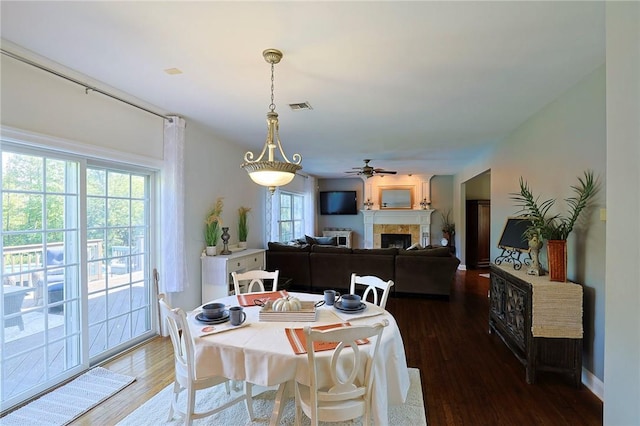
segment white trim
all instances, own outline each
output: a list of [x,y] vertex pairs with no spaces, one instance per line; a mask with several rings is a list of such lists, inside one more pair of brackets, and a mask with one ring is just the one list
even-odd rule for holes
[[597,397],[604,402],[604,384],[601,380],[583,366],[582,371],[582,383]]
[[142,166],[151,168],[155,170],[161,170],[163,166],[163,161],[157,159],[97,146],[66,139],[5,126],[0,126],[0,138],[4,141],[23,144],[43,149],[47,149],[62,152],[66,154],[79,154],[95,159],[119,162],[136,166]]

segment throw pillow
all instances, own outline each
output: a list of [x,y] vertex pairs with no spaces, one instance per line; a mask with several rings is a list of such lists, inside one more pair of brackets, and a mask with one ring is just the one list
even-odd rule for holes
[[418,243],[414,243],[405,250],[419,250],[424,248]]

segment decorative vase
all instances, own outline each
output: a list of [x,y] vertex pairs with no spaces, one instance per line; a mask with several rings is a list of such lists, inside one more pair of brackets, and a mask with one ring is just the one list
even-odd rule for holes
[[222,232],[221,238],[223,242],[223,250],[221,251],[221,255],[225,255],[232,254],[232,253],[228,248],[228,242],[230,238],[229,231],[228,233],[229,228],[227,227],[222,227],[223,234]]
[[238,247],[244,249],[248,248],[247,247],[247,242],[245,241],[241,241],[238,243]]
[[547,253],[549,268],[550,281],[566,282],[567,264],[567,255],[566,240],[547,240]]
[[217,248],[216,246],[207,246],[206,249],[206,255],[209,256],[216,256]]
[[539,262],[539,252],[543,245],[543,242],[536,237],[532,237],[528,242],[530,250],[531,264],[527,270],[527,274],[532,275],[540,276],[544,274]]

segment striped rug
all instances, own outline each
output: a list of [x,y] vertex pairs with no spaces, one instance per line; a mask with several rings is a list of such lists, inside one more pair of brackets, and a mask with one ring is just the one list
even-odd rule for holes
[[112,372],[100,366],[92,369],[70,382],[48,393],[2,418],[0,422],[3,426],[25,425],[34,426],[66,425],[87,411],[118,392],[133,382],[136,378]]

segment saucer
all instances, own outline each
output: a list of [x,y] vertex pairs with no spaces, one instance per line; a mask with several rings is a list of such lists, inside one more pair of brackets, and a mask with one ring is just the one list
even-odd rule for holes
[[209,319],[204,316],[202,312],[197,314],[194,318],[199,321],[206,324],[220,324],[225,322],[229,320],[229,311],[225,310],[222,317],[215,319]]
[[353,308],[347,308],[342,305],[341,301],[339,301],[334,304],[334,308],[342,312],[347,313],[358,313],[364,311],[366,308],[366,304],[361,302],[359,307]]

